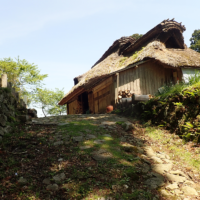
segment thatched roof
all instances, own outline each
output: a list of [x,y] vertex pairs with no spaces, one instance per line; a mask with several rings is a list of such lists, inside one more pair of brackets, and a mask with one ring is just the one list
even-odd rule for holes
[[135,43],[137,39],[134,38],[130,36],[131,37],[122,37],[114,42],[109,48],[102,56],[92,67],[92,68],[102,61],[107,57],[113,53],[116,52],[120,55],[122,51],[123,52],[129,45],[130,47],[130,45]]
[[[184,48],[179,48],[175,49],[166,47],[166,44],[157,40],[153,40],[144,46],[140,46],[140,50],[137,52],[133,51],[130,53],[128,49],[134,47],[134,44],[130,44],[130,47],[126,48],[126,53],[124,53],[121,56],[119,52],[121,47],[119,44],[117,49],[112,50],[113,45],[108,49],[107,53],[102,56],[104,59],[101,58],[94,67],[84,74],[79,77],[79,81],[63,98],[59,103],[60,106],[66,103],[70,100],[75,96],[80,94],[84,91],[88,90],[93,87],[106,78],[119,71],[125,70],[134,64],[145,60],[152,59],[164,64],[168,65],[172,67],[200,67],[200,53],[198,53],[193,50],[188,48],[184,45]],[[145,35],[135,42],[135,44],[138,44],[138,40],[143,41],[142,38],[147,37],[145,33]],[[116,45],[116,41],[112,44]],[[180,29],[183,30],[182,25]]]
[[159,24],[149,31],[134,43],[128,46],[123,52],[123,54],[126,54],[136,50],[142,46],[146,46],[146,43],[153,40],[158,40],[164,43],[169,39],[172,37],[174,38],[173,43],[175,43],[177,48],[183,49],[185,48],[183,35],[181,34],[186,30],[185,26],[180,23],[176,22],[173,18],[172,20],[165,20],[163,21]]

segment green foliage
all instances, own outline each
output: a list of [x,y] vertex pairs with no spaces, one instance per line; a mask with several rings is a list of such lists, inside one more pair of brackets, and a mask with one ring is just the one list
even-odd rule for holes
[[29,102],[27,103],[30,103],[31,96],[31,92],[37,87],[41,87],[42,83],[42,82],[47,76],[47,74],[40,74],[40,72],[37,67],[38,66],[33,63],[29,63],[26,59],[20,60],[18,56],[18,58],[14,60],[10,58],[5,58],[1,60],[0,61],[0,76],[4,73],[6,73],[8,77],[8,82],[10,82],[12,83],[14,88],[21,94],[19,95],[27,95],[29,98]]
[[193,32],[191,39],[190,37],[190,39],[191,43],[189,44],[191,45],[190,48],[198,52],[200,52],[200,29],[196,30]]
[[37,107],[41,108],[43,113],[45,117],[48,115],[60,115],[64,113],[66,113],[66,107],[64,106],[59,106],[58,103],[63,96],[64,96],[64,92],[62,88],[62,90],[60,90],[56,88],[54,92],[54,90],[43,89],[37,88],[34,93],[33,97],[34,105]]
[[132,35],[131,36],[131,37],[137,40],[143,36],[143,34],[139,34],[137,33]]
[[189,81],[189,85],[193,85],[199,83],[200,83],[200,72],[196,70],[194,75],[189,76],[189,80],[187,81]]
[[134,54],[132,56],[132,60],[135,60],[142,51],[143,51],[144,47],[141,47],[143,48],[139,51],[134,52]]
[[[189,75],[188,82],[189,83],[181,82],[179,84],[175,84],[175,85],[171,83],[167,84],[166,84],[161,88],[160,92],[155,95],[161,97],[161,99],[163,99],[171,95],[180,94],[186,89],[190,86],[193,87],[195,87],[200,86],[200,73],[199,71],[195,71],[195,74],[190,76]],[[187,92],[189,92],[188,89]]]
[[161,88],[160,92],[155,95],[161,97],[161,99],[163,99],[169,96],[169,95],[176,94],[180,94],[184,88],[188,87],[188,85],[182,82],[178,84],[175,84],[175,85],[171,83],[167,84],[166,84]]
[[119,67],[123,66],[123,65],[127,59],[127,57],[125,57],[121,58],[121,60],[119,62]]

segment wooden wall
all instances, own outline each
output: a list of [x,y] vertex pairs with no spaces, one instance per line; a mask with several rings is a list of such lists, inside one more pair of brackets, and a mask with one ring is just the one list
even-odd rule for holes
[[93,93],[91,92],[89,93],[88,94],[88,101],[90,113],[94,113],[94,104]]
[[115,97],[113,82],[113,77],[110,77],[103,82],[97,86],[93,89],[93,112],[96,113],[104,113],[106,112],[106,108],[108,105],[112,105],[114,101],[114,95]]
[[76,114],[77,104],[77,100],[74,100],[74,101],[68,104],[68,110],[69,108],[68,113],[69,114]]
[[[171,78],[172,73],[173,69],[169,69],[165,68],[161,65],[154,63],[150,61],[133,68],[123,71],[119,73],[119,86],[118,90],[130,90],[134,93],[137,94],[150,94],[154,95],[158,90],[161,86],[163,86],[165,82],[170,80]],[[117,89],[115,89],[116,93]]]

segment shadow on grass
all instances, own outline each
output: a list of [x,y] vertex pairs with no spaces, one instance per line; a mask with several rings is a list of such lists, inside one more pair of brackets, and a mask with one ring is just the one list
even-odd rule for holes
[[[95,119],[88,118],[88,115],[82,115],[80,120],[76,120],[77,115],[68,125],[58,126],[31,125],[28,127],[19,127],[19,133],[5,136],[2,145],[0,163],[1,172],[0,176],[1,180],[0,186],[2,199],[49,199],[53,200],[70,199],[97,199],[101,197],[117,199],[152,199],[158,194],[157,190],[148,188],[146,184],[148,180],[152,180],[157,177],[151,172],[150,163],[141,158],[142,150],[145,146],[142,140],[135,137],[131,132],[125,132],[120,125],[111,126],[104,128],[99,127],[100,121],[109,121],[111,117],[100,115],[94,115]],[[57,182],[58,190],[52,191],[47,190],[43,181],[46,177],[50,179],[50,184],[55,184],[54,176],[61,173],[65,173],[65,177],[63,181]],[[27,182],[23,185],[17,183],[20,177],[26,178]],[[53,144],[58,139],[64,143],[57,146]],[[81,142],[75,142],[76,137],[82,137]],[[88,135],[97,137],[92,139],[85,139]],[[165,179],[158,184],[162,185]],[[63,161],[57,161],[62,157]],[[68,135],[71,137],[63,137]]]

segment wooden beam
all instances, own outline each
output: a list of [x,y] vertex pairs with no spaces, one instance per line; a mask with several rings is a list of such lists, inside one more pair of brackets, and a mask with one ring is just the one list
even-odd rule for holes
[[133,94],[133,101],[147,101],[151,98],[150,97],[149,95],[139,95]]
[[117,78],[116,76],[117,79],[116,82],[117,80],[117,94],[116,97],[117,95],[116,104],[118,102],[118,98],[119,88],[119,73],[116,73]]
[[113,80],[112,76],[108,78],[101,83],[97,85],[97,86],[93,88],[93,92],[95,92],[95,93],[110,85],[111,83],[112,85]]

